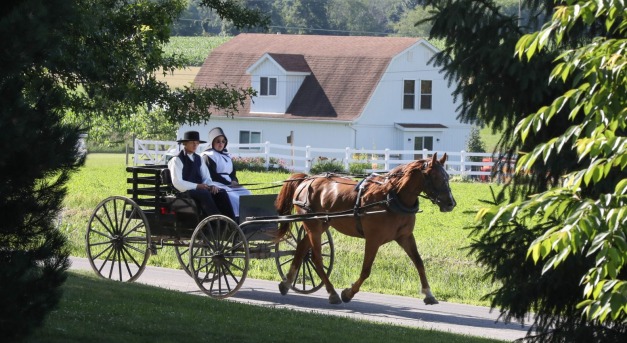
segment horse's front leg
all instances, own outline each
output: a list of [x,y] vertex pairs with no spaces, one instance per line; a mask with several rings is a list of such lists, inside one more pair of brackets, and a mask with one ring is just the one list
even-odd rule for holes
[[350,302],[356,293],[358,293],[363,282],[370,276],[371,270],[373,264],[380,245],[379,243],[374,243],[370,240],[366,239],[365,248],[364,258],[361,271],[360,276],[356,282],[354,282],[350,288],[347,288],[342,291],[341,295],[344,302]]
[[425,294],[424,303],[428,305],[438,304],[438,301],[431,292],[429,284],[427,280],[424,264],[418,252],[416,243],[415,238],[413,234],[407,236],[399,237],[396,241],[404,250],[410,258],[415,266],[417,268],[422,288],[422,293]]

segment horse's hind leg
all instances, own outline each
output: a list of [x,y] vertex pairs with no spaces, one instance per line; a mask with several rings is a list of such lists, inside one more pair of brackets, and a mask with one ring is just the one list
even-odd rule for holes
[[365,248],[364,258],[361,271],[360,276],[357,281],[353,283],[351,287],[344,289],[341,293],[342,300],[345,302],[350,302],[356,293],[358,293],[361,286],[365,280],[370,276],[371,270],[373,264],[380,245],[379,243],[375,243],[370,240],[366,239]]
[[[313,257],[312,258],[316,271],[318,275],[322,281],[329,295],[329,304],[338,304],[342,303],[342,300],[335,290],[324,270],[323,266],[323,262],[321,248],[321,233],[313,233],[313,232],[308,235],[311,240]],[[324,228],[324,226],[320,232],[324,232],[328,227]]]
[[418,252],[416,242],[412,233],[411,235],[407,236],[400,237],[396,240],[399,245],[403,248],[412,261],[416,267],[419,275],[422,288],[422,292],[425,296],[424,303],[428,305],[437,304],[440,302],[436,299],[430,291],[430,287],[427,279],[424,265],[419,253]]
[[315,266],[316,272],[324,284],[326,289],[329,294],[329,302],[332,304],[338,304],[343,302],[335,291],[326,274],[324,271],[321,250],[321,234],[316,234],[309,232],[297,245],[293,260],[285,279],[279,285],[279,289],[282,295],[286,295],[294,281],[297,272],[302,263],[304,257],[310,248],[312,249],[312,260]]
[[288,292],[296,276],[296,274],[302,263],[304,257],[310,248],[311,244],[310,240],[305,237],[298,242],[296,248],[294,256],[291,264],[285,279],[279,283],[279,290],[282,295],[286,295]]

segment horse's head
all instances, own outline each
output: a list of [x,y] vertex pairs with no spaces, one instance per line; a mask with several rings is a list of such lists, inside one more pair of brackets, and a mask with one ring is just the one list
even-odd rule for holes
[[431,201],[439,206],[441,212],[449,212],[453,210],[456,205],[456,202],[451,191],[449,184],[449,176],[444,167],[447,157],[446,152],[440,160],[437,159],[437,153],[434,153],[430,161],[425,162],[423,165],[423,174],[425,177],[424,192]]

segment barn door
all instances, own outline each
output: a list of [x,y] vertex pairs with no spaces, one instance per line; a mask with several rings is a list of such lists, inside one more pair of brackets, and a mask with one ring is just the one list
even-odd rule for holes
[[[434,150],[433,149],[433,136],[416,136],[414,139],[414,150],[422,150],[426,149],[430,151]],[[423,156],[423,154],[422,153],[418,153],[414,155],[414,159],[418,160],[419,159],[426,158],[429,156]]]

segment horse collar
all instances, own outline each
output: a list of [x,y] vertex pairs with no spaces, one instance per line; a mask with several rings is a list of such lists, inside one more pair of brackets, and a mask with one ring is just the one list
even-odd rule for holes
[[388,208],[393,212],[403,214],[414,214],[419,212],[423,212],[419,209],[419,201],[417,197],[416,202],[412,207],[408,207],[401,203],[396,192],[392,190],[387,194],[387,198]]

